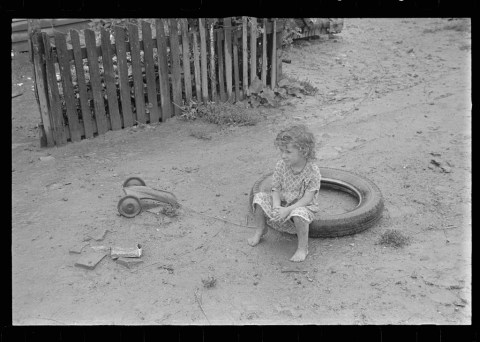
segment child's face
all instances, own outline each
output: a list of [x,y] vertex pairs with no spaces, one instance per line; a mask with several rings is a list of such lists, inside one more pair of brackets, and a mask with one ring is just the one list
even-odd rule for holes
[[305,161],[305,157],[304,156],[299,149],[295,147],[292,143],[290,143],[285,146],[280,147],[281,155],[282,160],[288,165],[293,166],[300,165]]

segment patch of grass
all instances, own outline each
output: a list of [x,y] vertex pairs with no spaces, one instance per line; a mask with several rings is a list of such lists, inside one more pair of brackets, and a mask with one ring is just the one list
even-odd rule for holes
[[194,120],[199,118],[207,122],[219,125],[253,126],[259,122],[260,118],[257,112],[240,104],[222,103],[217,103],[211,102],[199,104],[192,101],[190,105],[181,107],[182,113],[181,118],[185,120]]
[[434,33],[440,31],[447,30],[451,30],[459,32],[466,32],[471,30],[470,25],[470,23],[466,20],[455,20],[443,26],[439,26],[432,28],[428,28],[423,30],[423,33]]
[[206,131],[201,129],[195,129],[190,132],[190,136],[194,137],[201,140],[211,140],[212,138],[210,134]]
[[205,279],[202,279],[203,286],[206,288],[211,288],[215,286],[216,284],[216,279],[212,276],[210,276]]
[[470,26],[468,21],[464,20],[460,20],[458,21],[454,21],[448,24],[443,27],[444,30],[451,30],[461,32],[465,32],[470,30]]
[[397,248],[400,248],[410,244],[410,238],[402,234],[400,231],[392,229],[387,229],[381,236],[379,242],[378,240],[378,244],[385,246]]

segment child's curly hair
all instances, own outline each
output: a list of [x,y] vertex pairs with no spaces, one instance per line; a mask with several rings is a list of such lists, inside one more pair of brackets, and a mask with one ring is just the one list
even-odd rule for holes
[[279,132],[275,140],[274,144],[276,148],[282,147],[286,147],[290,143],[296,148],[300,150],[300,151],[307,160],[312,160],[316,159],[315,152],[315,138],[313,134],[309,131],[305,125],[296,125],[285,129]]

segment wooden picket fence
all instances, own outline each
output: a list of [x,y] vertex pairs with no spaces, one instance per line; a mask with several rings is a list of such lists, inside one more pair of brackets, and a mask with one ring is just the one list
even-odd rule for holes
[[[67,35],[56,31],[52,40],[45,32],[32,35],[32,44],[37,96],[40,109],[43,146],[58,146],[103,134],[110,130],[119,130],[138,124],[163,122],[173,116],[181,114],[181,106],[193,100],[197,102],[238,101],[249,95],[248,89],[254,80],[270,87],[275,86],[281,72],[281,44],[283,25],[282,21],[242,17],[242,23],[232,25],[232,18],[223,18],[221,28],[206,27],[204,18],[198,19],[198,27],[189,27],[187,19],[156,19],[154,25],[156,36],[152,36],[152,24],[142,20],[139,25],[114,26],[112,38],[109,31],[102,28],[100,32],[100,46],[96,43],[95,31],[88,29],[83,30],[85,46],[81,45],[79,31],[70,29],[71,48],[67,43]],[[256,27],[262,27],[263,31],[259,35]],[[139,27],[142,34],[139,39]]]

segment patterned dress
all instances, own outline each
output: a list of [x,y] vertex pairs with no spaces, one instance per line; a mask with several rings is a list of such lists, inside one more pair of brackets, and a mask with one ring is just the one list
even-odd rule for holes
[[314,191],[315,195],[311,203],[303,207],[295,208],[283,222],[273,220],[273,199],[271,193],[260,192],[255,195],[253,201],[253,210],[255,210],[255,204],[260,205],[264,211],[267,217],[267,224],[273,228],[280,231],[292,234],[296,234],[296,229],[292,219],[291,221],[292,216],[297,216],[309,223],[313,221],[315,214],[319,210],[318,203],[318,194],[321,182],[321,175],[318,166],[309,160],[304,168],[300,173],[296,174],[293,171],[283,160],[279,160],[276,165],[272,181],[272,188],[280,192],[281,207],[286,207],[293,204],[303,197],[306,191]]

